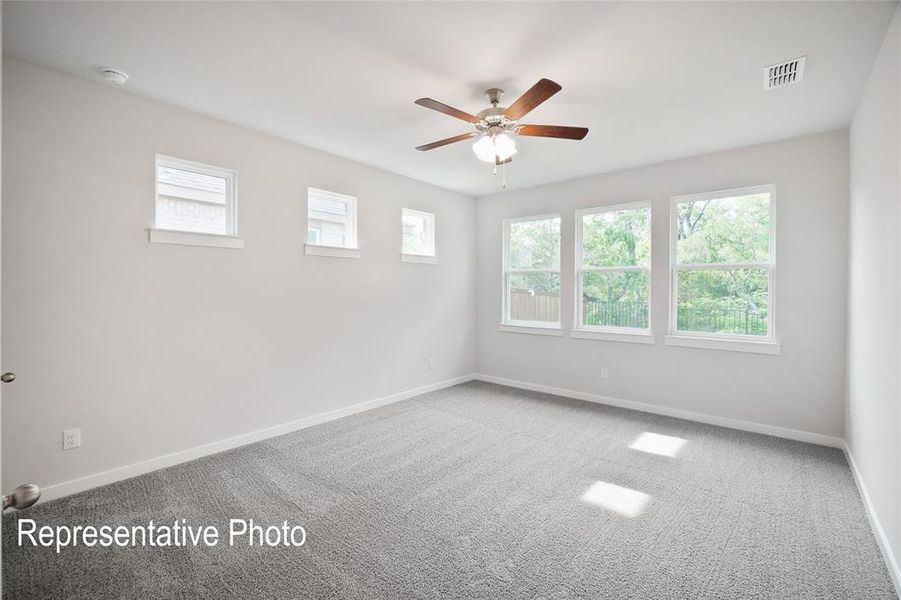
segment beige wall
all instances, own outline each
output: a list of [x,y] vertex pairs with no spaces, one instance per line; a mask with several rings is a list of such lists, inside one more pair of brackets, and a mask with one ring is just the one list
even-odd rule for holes
[[[18,373],[16,385],[3,391],[3,488],[27,481],[53,484],[470,373],[474,370],[474,200],[466,197],[97,84],[89,83],[15,61],[4,63],[3,244],[3,366]],[[154,216],[154,155],[158,153],[230,168],[239,171],[239,231],[247,246],[242,250],[149,244],[147,230]],[[358,196],[360,260],[303,255],[307,185]],[[438,265],[401,263],[401,207],[436,213]],[[83,429],[83,448],[62,452],[61,431],[72,426]],[[437,358],[437,369],[427,369],[428,357]]]
[[901,290],[898,285],[901,272],[901,172],[898,165],[901,160],[901,92],[901,13],[896,13],[859,103],[850,131],[851,186],[850,209],[849,313],[847,441],[877,517],[897,585],[901,590],[901,574],[897,561],[901,553],[901,388],[898,381],[901,364]]
[[[848,180],[848,132],[843,130],[692,158],[481,198],[477,202],[478,276],[478,369],[483,374],[619,399],[841,438],[844,418]],[[498,332],[501,303],[502,220],[506,218],[553,212],[562,214],[562,314],[564,331],[571,326],[573,315],[574,213],[575,209],[648,200],[653,204],[652,327],[658,339],[651,345]],[[750,186],[775,183],[777,190],[776,334],[783,344],[780,356],[666,346],[662,338],[667,328],[669,273],[669,198],[673,196]],[[609,380],[600,379],[600,369],[608,368]]]

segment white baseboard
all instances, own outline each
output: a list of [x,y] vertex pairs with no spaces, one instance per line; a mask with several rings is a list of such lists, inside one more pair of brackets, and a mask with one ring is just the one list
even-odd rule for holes
[[736,419],[634,401],[604,396],[596,394],[509,379],[485,374],[476,374],[475,379],[482,381],[596,403],[682,419],[734,429],[758,433],[831,447],[844,448],[844,440],[836,437]]
[[313,426],[361,412],[370,410],[426,393],[470,381],[476,378],[475,374],[466,375],[382,397],[282,424],[258,430],[154,458],[75,479],[43,487],[40,501],[45,502],[192,460]]
[[862,498],[867,516],[895,587],[896,594],[901,598],[901,570],[876,513],[866,486],[852,454],[850,447],[845,443],[843,448],[859,492]]

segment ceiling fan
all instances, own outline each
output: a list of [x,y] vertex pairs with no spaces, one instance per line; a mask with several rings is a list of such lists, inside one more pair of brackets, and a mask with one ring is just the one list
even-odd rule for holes
[[417,99],[415,103],[470,123],[476,127],[474,131],[419,146],[417,150],[424,151],[473,138],[478,138],[473,145],[473,151],[480,160],[498,165],[509,163],[517,152],[514,136],[544,137],[581,140],[587,135],[589,129],[582,127],[518,124],[521,118],[562,89],[560,85],[548,79],[542,78],[511,105],[505,108],[498,105],[504,91],[497,88],[488,89],[485,93],[492,106],[473,115],[429,98]]

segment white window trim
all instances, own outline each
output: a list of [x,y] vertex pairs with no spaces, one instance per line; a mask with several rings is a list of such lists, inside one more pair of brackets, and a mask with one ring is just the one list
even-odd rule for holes
[[[403,252],[403,239],[401,239],[401,260],[404,262],[433,264],[437,263],[436,253],[437,241],[436,218],[434,213],[407,208],[403,207],[401,211],[401,224],[403,228],[403,216],[408,213],[414,216],[418,216],[425,217],[428,223],[429,231],[430,252],[422,253],[407,253]],[[432,260],[420,260],[422,259],[434,259]]]
[[758,341],[749,339],[753,336],[739,336],[716,338],[709,336],[670,335],[664,337],[664,345],[683,347],[741,352],[772,355],[781,355],[781,344],[776,341],[769,341],[762,339]]
[[[238,238],[238,172],[234,170],[198,162],[186,160],[156,153],[154,164],[154,227],[151,231],[181,233],[188,234],[183,238],[189,241],[193,235]],[[160,166],[189,171],[226,179],[226,234],[216,234],[178,230],[163,229],[156,226],[156,214],[159,197],[159,181],[158,170]],[[155,240],[151,234],[151,242],[168,243],[179,243],[187,245],[212,245],[205,244],[167,241],[163,241],[163,237],[171,238],[171,236],[160,236]],[[237,247],[235,246],[221,246],[225,247]]]
[[154,243],[208,247],[214,247],[232,249],[244,249],[244,241],[242,237],[224,235],[151,228],[149,230],[149,242]]
[[[562,264],[562,234],[563,221],[560,213],[548,213],[504,219],[503,224],[502,246],[501,313],[499,331],[522,333],[529,333],[541,335],[562,335],[562,311],[558,322],[543,322],[523,321],[508,319],[508,277],[512,272],[556,273],[560,276],[562,265],[558,264],[557,269],[525,269],[514,271],[508,270],[509,258],[509,239],[510,227],[513,223],[551,219],[560,219],[560,260]],[[561,305],[562,310],[562,281],[561,281]]]
[[[652,203],[648,201],[641,201],[580,209],[575,211],[575,232],[574,273],[575,281],[574,308],[574,326],[571,333],[571,337],[585,339],[594,339],[606,341],[617,341],[637,343],[654,343],[652,316],[653,281],[652,272],[653,244],[653,216]],[[651,238],[651,247],[647,266],[636,266],[583,268],[583,226],[582,219],[584,215],[597,214],[645,207],[648,211],[648,225]],[[647,273],[648,283],[648,328],[633,328],[585,325],[582,321],[583,317],[581,304],[582,292],[582,272],[604,272],[606,271],[643,271]]]
[[630,328],[614,328],[575,328],[571,330],[570,337],[574,339],[581,339],[618,342],[648,344],[654,344],[656,340],[649,330],[639,329],[634,330]]
[[401,253],[401,261],[409,263],[432,264],[437,264],[438,260],[436,256],[432,255],[427,255],[413,254]]
[[[310,243],[305,243],[305,253],[309,255],[328,256],[350,258],[360,258],[360,252],[358,236],[357,211],[357,197],[310,186],[308,190],[305,216],[307,224],[306,229],[309,230],[309,199],[311,194],[329,196],[339,201],[346,203],[348,207],[348,217],[345,238],[349,244],[343,246],[332,246]],[[335,250],[346,250],[351,252],[335,252]],[[314,249],[324,249],[318,252]]]
[[[776,335],[775,320],[776,312],[775,295],[776,265],[776,207],[777,201],[776,186],[772,184],[745,187],[672,197],[670,203],[670,255],[669,330],[664,340],[665,345],[779,355],[781,352],[781,344]],[[677,204],[693,201],[714,200],[723,198],[758,194],[770,193],[770,224],[768,258],[767,263],[707,264],[677,264]],[[767,336],[733,335],[677,330],[678,271],[712,269],[719,270],[734,269],[738,268],[766,268],[768,272],[768,303]]]
[[309,256],[319,256],[343,258],[353,258],[357,259],[361,258],[361,250],[358,248],[353,248],[330,246],[314,244],[305,244],[305,254]]
[[562,328],[557,325],[546,325],[541,322],[537,322],[515,321],[516,325],[501,323],[497,329],[502,332],[528,334],[561,337],[563,334]]

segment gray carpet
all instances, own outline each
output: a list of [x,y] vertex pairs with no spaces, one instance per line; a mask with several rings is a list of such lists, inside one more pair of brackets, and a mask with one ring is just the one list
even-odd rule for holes
[[186,518],[192,523],[217,524],[225,531],[231,517],[276,524],[288,518],[307,527],[308,543],[299,549],[204,547],[193,549],[66,549],[58,556],[51,550],[15,546],[15,514],[3,518],[3,599],[222,598],[590,598],[594,599],[775,598],[894,599],[893,589],[844,457],[838,450],[480,383],[469,383],[42,505],[22,514],[45,524],[142,524]]

